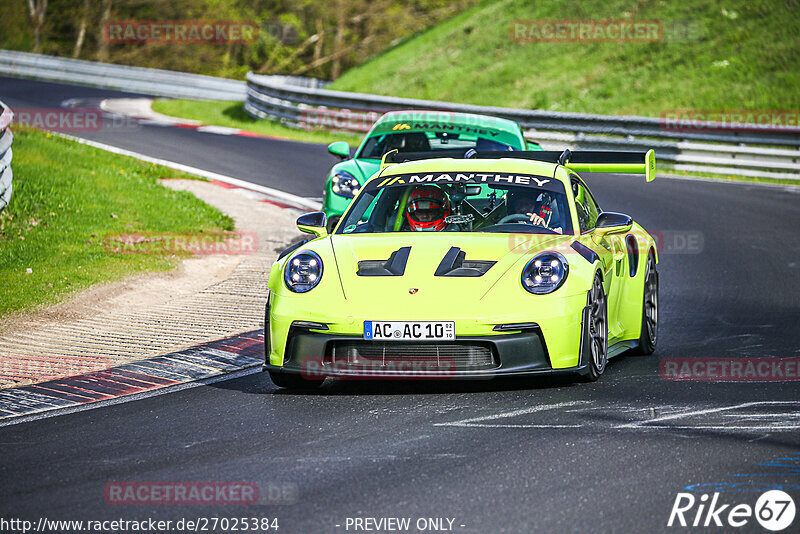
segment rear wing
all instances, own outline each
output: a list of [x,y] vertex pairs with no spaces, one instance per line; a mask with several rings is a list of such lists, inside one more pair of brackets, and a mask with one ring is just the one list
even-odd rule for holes
[[561,165],[576,172],[638,174],[645,175],[647,182],[654,181],[656,169],[655,153],[652,149],[645,152],[623,151],[579,151],[573,152],[568,149],[563,151],[477,151],[473,149],[449,149],[426,152],[399,152],[394,150],[384,155],[381,162],[381,168],[393,163],[441,158],[470,159],[494,159],[507,158],[531,160]]

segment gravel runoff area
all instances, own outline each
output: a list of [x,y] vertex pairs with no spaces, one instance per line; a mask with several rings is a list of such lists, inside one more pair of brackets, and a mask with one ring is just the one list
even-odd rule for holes
[[185,260],[173,271],[140,275],[118,282],[95,287],[76,295],[66,302],[32,313],[11,318],[0,328],[0,388],[13,387],[88,372],[169,352],[263,327],[263,314],[267,295],[266,282],[270,267],[280,251],[300,236],[294,222],[299,212],[255,199],[244,190],[226,188],[207,182],[191,180],[164,180],[163,185],[178,190],[187,190],[235,219],[237,232],[253,232],[257,239],[257,253],[195,256]]

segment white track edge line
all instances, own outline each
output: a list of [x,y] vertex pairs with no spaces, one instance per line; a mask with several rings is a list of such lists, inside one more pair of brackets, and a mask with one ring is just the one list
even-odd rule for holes
[[52,132],[54,135],[113,153],[164,166],[176,170],[218,181],[264,194],[276,201],[304,209],[321,210],[321,203],[296,195],[236,178],[174,162],[149,156],[110,145],[61,133]]

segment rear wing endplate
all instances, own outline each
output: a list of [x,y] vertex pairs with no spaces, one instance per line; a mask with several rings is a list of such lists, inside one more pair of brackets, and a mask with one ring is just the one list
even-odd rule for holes
[[[624,151],[580,151],[572,152],[568,150],[561,152],[556,162],[576,172],[635,174],[644,174],[648,183],[655,179],[656,163],[654,150],[650,149],[646,152]],[[559,154],[558,152],[548,152],[549,155]]]

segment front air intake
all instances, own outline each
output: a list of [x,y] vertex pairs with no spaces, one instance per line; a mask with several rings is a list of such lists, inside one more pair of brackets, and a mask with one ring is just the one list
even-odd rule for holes
[[329,342],[326,351],[325,363],[329,365],[344,366],[355,369],[362,368],[374,370],[388,369],[429,371],[458,370],[473,370],[488,369],[498,366],[491,343],[470,341],[437,343],[437,342],[416,343],[412,342],[385,342],[350,340]]

